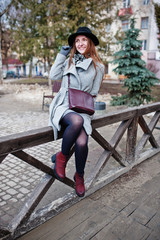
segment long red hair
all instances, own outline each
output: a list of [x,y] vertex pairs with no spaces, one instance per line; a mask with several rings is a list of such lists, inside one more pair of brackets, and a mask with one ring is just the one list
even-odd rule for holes
[[[90,38],[87,37],[88,41],[87,49],[86,50],[83,55],[86,57],[84,58],[89,58],[91,57],[93,61],[93,64],[96,71],[96,62],[102,63],[103,64],[96,50],[95,46],[93,42]],[[74,40],[72,51],[71,49],[71,54],[69,60],[69,68],[71,64],[72,63],[72,59],[75,53],[77,52],[75,44],[75,42]]]

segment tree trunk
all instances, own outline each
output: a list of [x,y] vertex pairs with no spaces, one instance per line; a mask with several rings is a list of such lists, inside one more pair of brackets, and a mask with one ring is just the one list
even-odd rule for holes
[[3,82],[3,75],[2,62],[1,49],[1,38],[0,40],[0,84],[4,83]]
[[33,59],[32,56],[30,60],[29,73],[29,77],[32,77],[32,67],[33,63]]
[[4,83],[3,82],[3,75],[2,62],[1,48],[1,43],[2,31],[1,20],[1,16],[0,19],[0,84]]
[[[51,62],[49,57],[47,58],[48,64],[48,74],[50,72]],[[48,84],[50,87],[52,83],[50,78],[48,76]]]
[[48,71],[47,70],[46,63],[46,57],[44,55],[44,72]]

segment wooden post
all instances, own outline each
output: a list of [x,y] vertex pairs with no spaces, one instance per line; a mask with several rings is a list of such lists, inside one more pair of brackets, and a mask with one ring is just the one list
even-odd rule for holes
[[135,157],[136,143],[137,137],[138,121],[138,117],[134,117],[131,123],[128,128],[127,136],[126,147],[126,161],[129,163],[131,163],[135,161]]

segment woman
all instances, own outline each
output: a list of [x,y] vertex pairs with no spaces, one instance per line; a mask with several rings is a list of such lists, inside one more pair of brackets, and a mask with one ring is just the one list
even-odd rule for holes
[[[68,94],[68,73],[70,76],[70,87],[88,92],[93,95],[97,96],[104,73],[104,67],[96,51],[95,46],[99,44],[97,37],[93,34],[89,28],[85,27],[79,27],[76,33],[69,36],[68,40],[69,46],[63,46],[59,54],[58,54],[50,72],[50,80],[58,80],[62,79],[61,88],[60,90],[53,100],[50,106],[50,121],[49,125],[53,127],[55,140],[57,137],[57,133],[63,126],[64,132],[62,142],[61,152],[59,152],[52,156],[52,162],[55,162],[54,169],[54,174],[58,179],[63,181],[65,177],[65,170],[69,154],[71,148],[75,143],[75,158],[76,172],[74,176],[76,193],[79,197],[83,197],[85,193],[84,178],[84,172],[88,151],[88,136],[92,133],[91,122],[92,117],[87,114],[79,113],[69,109]],[[70,58],[66,59],[66,58],[69,53],[71,49]]]

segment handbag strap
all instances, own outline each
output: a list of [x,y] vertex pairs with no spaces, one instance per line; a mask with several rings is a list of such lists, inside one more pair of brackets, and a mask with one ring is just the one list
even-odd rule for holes
[[70,86],[70,72],[68,75],[68,89]]
[[[70,88],[70,72],[68,75],[68,88]],[[97,96],[95,95],[90,95],[94,98]]]

